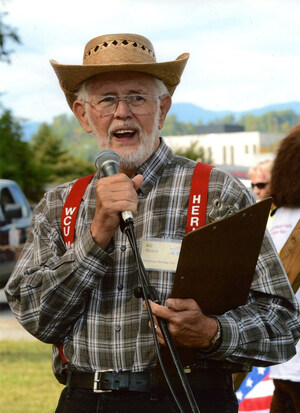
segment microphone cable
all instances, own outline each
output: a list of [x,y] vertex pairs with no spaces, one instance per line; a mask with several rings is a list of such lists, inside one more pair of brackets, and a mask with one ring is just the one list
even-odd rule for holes
[[[133,221],[131,221],[121,226],[121,229],[127,236],[134,254],[137,263],[138,275],[140,280],[143,298],[144,298],[149,317],[156,350],[159,362],[164,376],[173,397],[181,413],[185,413],[176,394],[166,371],[162,358],[160,348],[155,329],[155,325],[151,308],[149,302],[149,298],[155,303],[160,304],[158,295],[155,289],[150,283],[138,249],[135,235]],[[170,352],[175,366],[183,387],[192,411],[194,413],[201,413],[197,405],[189,383],[186,376],[178,354],[169,332],[166,321],[158,317],[157,316],[158,323]]]
[[[156,350],[162,371],[176,403],[181,413],[185,413],[176,395],[166,371],[162,359],[158,340],[156,334],[153,316],[149,302],[149,298],[155,303],[160,304],[159,298],[156,290],[151,285],[137,247],[136,238],[134,232],[133,216],[131,211],[120,212],[121,221],[120,226],[121,230],[126,234],[131,245],[135,258],[137,264],[138,274],[141,285],[142,293],[138,295],[144,298],[150,321]],[[167,326],[167,322],[163,319],[157,318],[159,326],[171,355],[191,408],[193,413],[200,413],[195,400],[189,383],[186,376],[175,346],[173,342]],[[99,154],[95,162],[96,167],[106,176],[111,176],[119,173],[120,156],[115,152],[110,150],[107,150]]]

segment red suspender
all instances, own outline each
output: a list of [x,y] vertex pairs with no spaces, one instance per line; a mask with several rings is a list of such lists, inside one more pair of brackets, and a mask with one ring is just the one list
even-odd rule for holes
[[[84,193],[86,189],[94,174],[78,179],[73,185],[69,194],[64,204],[61,216],[61,224],[63,237],[66,245],[67,249],[70,247],[74,240],[75,229],[75,225],[80,203]],[[63,347],[63,342],[58,347],[59,353],[63,363],[67,364],[68,362],[64,354]]]
[[[198,162],[195,167],[191,187],[188,209],[187,218],[186,233],[205,225],[208,188],[208,184],[210,172],[213,167],[214,166]],[[64,240],[67,248],[69,249],[74,240],[75,225],[80,203],[83,195],[94,174],[78,179],[74,184],[64,204],[61,217],[61,226]],[[63,351],[63,343],[61,343],[58,348],[61,359],[64,363],[68,363]]]
[[191,187],[188,208],[187,216],[186,233],[199,228],[205,225],[206,221],[206,213],[208,190],[208,184],[209,180],[210,172],[213,166],[205,163],[198,162],[195,167]]
[[[206,219],[206,213],[208,186],[210,172],[213,167],[214,166],[199,162],[195,165],[191,187],[187,216],[186,233],[201,227],[205,225]],[[94,174],[78,179],[74,184],[64,204],[61,217],[61,226],[64,240],[67,248],[69,249],[74,240],[75,225],[80,203],[87,186],[94,175]]]
[[74,184],[67,198],[63,207],[61,218],[61,224],[63,236],[67,249],[70,247],[74,240],[75,226],[77,216],[79,208],[80,203],[83,195],[88,185],[94,174],[78,179]]

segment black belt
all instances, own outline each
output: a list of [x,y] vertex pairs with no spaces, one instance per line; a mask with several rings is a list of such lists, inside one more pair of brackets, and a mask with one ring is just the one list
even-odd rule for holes
[[[143,392],[153,392],[154,390],[159,393],[164,393],[169,391],[168,386],[166,382],[158,383],[154,383],[153,379],[154,371],[137,372],[123,371],[117,372],[109,370],[107,371],[96,371],[95,373],[81,372],[70,370],[68,374],[67,385],[71,388],[77,388],[93,390],[95,392],[104,392],[116,390],[123,390]],[[232,374],[221,369],[208,370],[200,369],[196,369],[186,374],[191,385],[192,389],[232,389]],[[179,379],[171,376],[170,378],[176,390],[182,389]]]

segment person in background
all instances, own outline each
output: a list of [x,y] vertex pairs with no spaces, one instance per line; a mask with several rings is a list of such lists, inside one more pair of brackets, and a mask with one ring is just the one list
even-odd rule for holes
[[[74,242],[66,247],[61,226],[61,216],[65,200],[75,182],[69,182],[47,192],[35,210],[30,235],[17,265],[6,287],[7,299],[17,319],[27,330],[41,341],[53,344],[53,369],[58,380],[65,385],[55,413],[112,413],[153,412],[174,413],[179,411],[166,382],[157,387],[153,380],[157,359],[152,331],[149,327],[149,317],[141,299],[134,296],[134,291],[139,285],[136,262],[128,240],[120,228],[120,211],[131,211],[134,215],[136,239],[139,247],[149,240],[170,242],[182,240],[186,232],[187,214],[192,179],[196,163],[184,157],[176,156],[163,140],[160,133],[172,101],[172,95],[178,85],[188,57],[186,53],[171,61],[157,63],[152,43],[143,36],[128,33],[103,35],[90,40],[86,45],[82,65],[61,64],[51,61],[69,105],[85,131],[94,135],[101,151],[109,149],[120,155],[120,173],[104,177],[100,170],[93,176],[82,197],[77,216]],[[169,268],[148,269],[149,280],[156,289],[162,305],[151,303],[153,314],[166,320],[174,343],[183,348],[195,348],[198,361],[187,369],[186,373],[201,413],[237,413],[238,405],[232,383],[232,372],[249,371],[253,365],[267,365],[286,361],[295,355],[295,344],[300,337],[299,307],[270,238],[266,232],[246,304],[222,314],[204,314],[194,299],[170,298],[175,273]],[[206,222],[224,217],[228,210],[238,211],[255,203],[254,197],[239,180],[215,167],[211,169],[208,183],[200,177],[208,189]],[[164,345],[160,327],[153,326],[159,342]],[[163,261],[164,255],[158,251],[152,258]],[[176,395],[183,398],[180,385]],[[182,399],[185,413],[190,410]]]
[[262,200],[270,196],[270,185],[271,177],[272,161],[268,160],[259,163],[255,166],[250,168],[248,172],[249,179],[251,180],[251,185],[252,189],[258,200]]
[[[281,142],[272,169],[270,191],[274,203],[277,207],[273,212],[273,217],[271,226],[269,230],[276,248],[279,254],[285,243],[293,230],[300,219],[300,125],[297,125]],[[270,374],[273,379],[275,388],[271,404],[271,413],[300,413],[300,343],[296,346],[297,354],[287,362],[279,365],[270,366]],[[295,295],[300,303],[300,289],[299,288]],[[299,238],[295,238],[299,243]]]

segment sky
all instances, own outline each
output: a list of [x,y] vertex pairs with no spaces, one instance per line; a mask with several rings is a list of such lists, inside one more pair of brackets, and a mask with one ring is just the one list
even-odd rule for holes
[[189,102],[206,109],[241,111],[254,109],[273,104],[300,101],[300,0],[105,0],[50,0],[0,0],[0,12],[7,12],[2,21],[16,29],[22,41],[21,45],[9,43],[7,48],[15,50],[11,57],[11,65],[0,61],[0,101],[5,108],[9,108],[16,117],[32,122],[51,122],[54,116],[71,113],[49,61],[53,59],[64,64],[81,64],[85,44],[92,38],[109,33],[137,33],[149,38],[154,46],[158,62],[174,60],[182,53],[189,52],[190,56],[180,84],[175,91],[173,103]]

